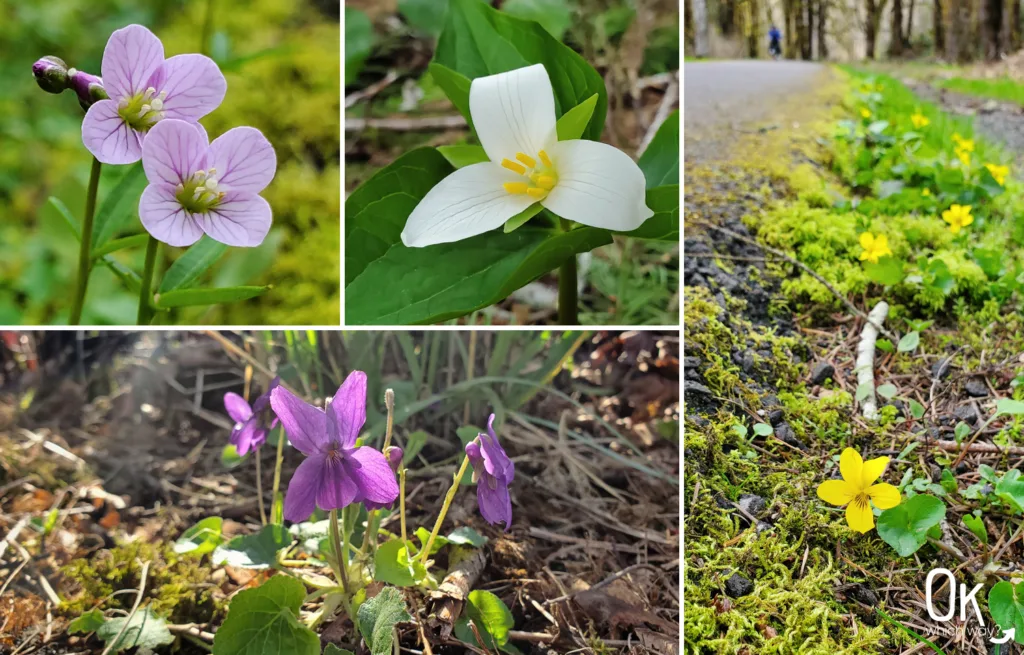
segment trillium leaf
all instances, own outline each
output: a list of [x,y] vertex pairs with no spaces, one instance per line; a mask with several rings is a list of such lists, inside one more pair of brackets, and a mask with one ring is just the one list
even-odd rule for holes
[[345,87],[354,84],[364,64],[372,49],[374,36],[372,23],[366,13],[353,8],[345,7]]
[[188,287],[219,260],[228,251],[228,246],[212,239],[205,235],[193,245],[170,266],[164,276],[159,287],[159,294],[174,290]]
[[583,138],[598,140],[603,129],[607,107],[607,93],[603,79],[581,56],[560,42],[537,23],[510,16],[476,0],[450,0],[447,22],[438,42],[434,61],[451,69],[470,79],[505,72],[539,63],[544,65],[551,79],[556,101],[556,115],[561,116],[593,95],[598,94],[597,106]]
[[895,507],[886,510],[879,516],[877,527],[879,536],[903,557],[908,557],[918,550],[927,540],[928,531],[939,524],[945,516],[946,510],[945,504],[939,499],[926,494],[919,494]]
[[397,7],[399,12],[405,19],[411,27],[435,38],[439,35],[444,25],[447,1],[443,0],[398,0]]
[[97,209],[94,219],[92,238],[92,248],[99,248],[105,244],[124,227],[126,222],[133,217],[137,217],[138,205],[139,198],[148,181],[145,176],[141,162],[137,162],[128,168],[118,181],[114,188],[106,195],[103,201]]
[[678,242],[680,234],[680,210],[679,195],[680,189],[678,185],[669,185],[647,190],[646,198],[647,206],[656,213],[639,227],[633,231],[619,233],[625,236],[647,239]]
[[394,627],[397,623],[411,620],[402,593],[394,587],[385,587],[374,597],[361,604],[357,612],[357,623],[359,630],[373,655],[388,655],[392,649]]
[[506,233],[512,232],[527,222],[543,210],[543,206],[539,203],[535,203],[515,216],[507,220],[504,225],[503,230]]
[[194,288],[182,289],[156,294],[154,304],[159,309],[166,309],[190,306],[202,306],[241,301],[261,295],[271,288],[268,286],[239,286],[235,287],[215,288]]
[[198,556],[214,551],[222,540],[222,529],[223,521],[221,517],[214,516],[202,520],[185,531],[175,542],[173,547],[175,552],[181,554],[187,553]]
[[136,647],[153,650],[160,646],[169,644],[174,642],[175,638],[166,627],[166,621],[154,613],[149,607],[138,610],[132,617],[122,617],[108,620],[96,629],[96,635],[108,644],[109,652],[118,652]]
[[1001,581],[992,587],[988,596],[989,609],[993,619],[1005,633],[1011,629],[1015,630],[1014,641],[1019,644],[1024,644],[1024,582],[1014,585],[1007,581]]
[[593,115],[599,96],[596,93],[564,114],[556,123],[557,136],[559,141],[573,140],[581,138],[585,132]]
[[560,40],[571,23],[571,10],[567,0],[506,0],[502,5],[502,10],[506,13],[523,19],[537,22],[554,37]]
[[263,527],[259,533],[235,537],[226,543],[217,546],[213,553],[212,560],[215,567],[223,564],[240,568],[263,569],[276,565],[278,551],[290,546],[293,540],[290,534],[282,525],[268,525]]
[[226,620],[215,634],[213,652],[219,655],[320,655],[320,642],[318,636],[298,620],[298,613],[306,595],[305,587],[299,580],[283,575],[276,575],[258,587],[241,591],[231,602]]
[[644,173],[648,189],[669,185],[679,185],[679,111],[677,110],[667,117],[638,161],[638,165]]
[[483,147],[478,145],[455,145],[453,146],[439,146],[437,149],[453,167],[457,169],[477,163],[481,163],[489,161],[489,160]]
[[472,81],[464,75],[453,69],[434,61],[429,64],[428,71],[434,80],[459,112],[465,118],[472,129],[473,122],[469,111],[469,95]]

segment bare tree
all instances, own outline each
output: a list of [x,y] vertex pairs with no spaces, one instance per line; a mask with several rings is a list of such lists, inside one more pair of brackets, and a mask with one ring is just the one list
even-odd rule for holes
[[759,0],[748,0],[747,4],[748,36],[748,56],[756,59],[759,55],[759,49],[762,31],[760,21]]
[[692,9],[694,25],[694,37],[695,55],[700,58],[709,57],[709,35],[708,16],[706,0],[692,0],[691,10]]
[[867,59],[875,59],[877,39],[887,0],[865,0],[866,15],[865,28]]
[[897,58],[901,56],[903,52],[903,4],[902,0],[893,0],[893,6],[891,14],[891,19],[889,53],[890,57]]
[[819,58],[823,60],[827,60],[829,56],[827,41],[827,19],[830,0],[819,0],[817,19],[817,31],[818,53]]
[[904,40],[904,44],[909,46],[912,42],[913,34],[913,23],[916,0],[909,0],[908,11],[908,16]]
[[933,0],[933,26],[935,50],[936,55],[945,52],[945,29],[944,8],[942,0]]

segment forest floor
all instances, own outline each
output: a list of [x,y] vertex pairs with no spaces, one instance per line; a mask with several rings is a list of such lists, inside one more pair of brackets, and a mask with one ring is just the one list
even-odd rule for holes
[[[0,654],[106,653],[103,642],[91,631],[69,634],[69,623],[94,607],[110,618],[127,615],[141,589],[141,602],[165,620],[176,641],[155,652],[202,653],[209,651],[232,596],[265,582],[274,571],[213,564],[210,558],[177,553],[172,546],[186,528],[209,516],[223,517],[225,537],[257,533],[262,523],[257,490],[262,488],[269,512],[269,475],[274,469],[274,448],[260,449],[264,485],[258,483],[251,457],[230,469],[221,458],[232,425],[222,408],[225,391],[242,392],[247,367],[273,360],[282,375],[319,396],[336,388],[341,372],[360,365],[371,376],[371,392],[393,386],[400,400],[437,398],[396,423],[396,440],[410,455],[406,509],[411,530],[436,516],[461,449],[453,431],[470,422],[485,425],[491,397],[507,402],[500,438],[516,465],[511,531],[487,525],[479,515],[472,489],[456,495],[447,524],[471,527],[486,537],[484,566],[470,584],[500,596],[514,617],[508,652],[676,653],[679,633],[678,434],[678,334],[632,333],[566,334],[565,339],[532,333],[498,338],[495,332],[441,338],[413,333],[416,352],[440,351],[438,373],[419,388],[393,335],[321,333],[313,350],[322,361],[306,379],[296,377],[300,361],[312,372],[309,356],[297,356],[304,335],[247,336],[186,333],[105,333],[79,341],[69,333],[5,334],[0,363]],[[398,626],[403,653],[485,652],[451,638],[424,637],[425,605],[421,592],[409,587],[403,591],[416,619]],[[487,394],[454,399],[446,393],[475,370],[478,378],[486,374],[549,380],[549,385],[525,396],[495,382]],[[348,621],[339,618],[318,627],[320,642],[367,654]],[[302,456],[287,447],[282,478],[286,485]],[[382,421],[380,403],[370,400],[369,430]],[[496,366],[501,338],[512,344],[503,354],[515,367]],[[320,600],[307,601],[298,616],[304,621],[319,609]],[[315,567],[300,551],[291,565]],[[391,514],[384,524],[397,530],[397,515]],[[412,454],[417,432],[426,438]],[[150,564],[148,581],[139,568]]]
[[[915,111],[930,118],[923,146],[944,161],[953,154],[952,133],[975,139],[974,166],[1020,160],[1021,111],[915,85],[916,97],[895,79],[832,68],[800,90],[761,100],[755,115],[746,107],[723,136],[701,128],[687,100],[684,290],[684,542],[684,640],[686,653],[1004,653],[1018,652],[1016,645],[993,646],[988,640],[1001,634],[987,600],[995,583],[1017,579],[1022,555],[1020,511],[1000,495],[1023,461],[1018,419],[1003,412],[1004,401],[1018,398],[1024,340],[1020,332],[1018,280],[1009,280],[1008,293],[995,292],[996,280],[1020,260],[1019,187],[1012,181],[995,201],[976,202],[981,217],[968,236],[954,238],[938,215],[949,197],[911,172],[919,160],[899,145]],[[863,535],[849,529],[841,509],[825,504],[815,493],[819,483],[839,477],[838,454],[850,446],[867,458],[890,457],[881,481],[897,486],[906,505],[914,495],[933,495],[944,504],[944,516],[911,555],[900,556],[876,528]],[[959,583],[984,585],[977,597],[985,618],[936,622],[925,611],[925,578],[938,566],[954,571]],[[868,314],[883,299],[891,305],[881,348],[872,362],[881,408],[879,419],[866,419],[855,359]],[[876,283],[859,260],[858,235],[867,230],[885,235],[909,275],[900,282]],[[863,143],[872,123],[879,133],[896,137],[865,156],[842,137],[850,128]],[[918,331],[919,345],[897,352],[896,341]],[[989,248],[1001,261],[995,270],[979,265]],[[706,139],[729,147],[708,148],[698,142]],[[939,612],[944,611],[947,589],[940,589]],[[727,112],[711,122],[730,124]]]

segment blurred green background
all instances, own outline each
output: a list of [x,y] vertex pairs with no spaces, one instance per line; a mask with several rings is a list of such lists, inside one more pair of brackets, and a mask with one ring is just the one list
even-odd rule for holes
[[[274,285],[266,295],[241,303],[158,314],[158,320],[192,323],[249,324],[337,324],[339,317],[340,179],[340,125],[339,2],[335,0],[46,0],[42,2],[0,0],[0,181],[0,324],[66,324],[74,287],[78,242],[46,198],[56,195],[81,219],[91,159],[81,142],[80,126],[83,114],[73,93],[49,95],[38,88],[31,73],[32,62],[44,55],[60,56],[70,66],[99,75],[103,48],[111,32],[132,22],[147,26],[163,40],[166,56],[199,51],[207,9],[213,9],[209,53],[220,65],[229,83],[224,103],[202,121],[212,139],[238,124],[258,127],[274,145],[279,160],[276,178],[263,194],[274,209],[274,225],[264,244],[254,249],[232,248],[201,282],[203,286]],[[138,300],[103,266],[94,268],[82,322],[89,324],[134,324]],[[129,166],[104,166],[100,204]],[[144,248],[116,253],[123,263],[141,272]],[[164,268],[185,250],[164,246],[161,251]],[[142,233],[136,214],[121,237]]]

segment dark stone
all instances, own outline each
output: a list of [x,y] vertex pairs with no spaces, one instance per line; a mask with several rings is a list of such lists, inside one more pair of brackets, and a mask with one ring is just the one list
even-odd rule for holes
[[725,583],[725,588],[726,594],[733,598],[739,598],[748,595],[754,591],[754,584],[748,579],[738,573],[734,573]]
[[968,380],[965,385],[965,390],[969,396],[979,398],[988,396],[988,388],[983,378],[973,377]]
[[855,601],[868,606],[873,607],[877,606],[879,601],[877,596],[870,588],[863,584],[857,584],[846,591],[847,597]]
[[752,374],[754,371],[756,364],[754,353],[748,349],[743,352],[740,365],[745,373]]
[[768,420],[770,424],[774,427],[779,425],[783,421],[784,417],[784,411],[781,409],[772,409],[768,414]]
[[716,493],[713,498],[715,502],[720,508],[728,510],[734,510],[736,506],[723,495],[720,493]]
[[713,395],[710,389],[703,385],[697,382],[691,381],[686,381],[683,389],[687,392],[694,392],[710,396]]
[[807,446],[800,441],[796,436],[794,431],[788,423],[783,422],[776,426],[775,427],[775,436],[785,442],[802,450],[807,450]]
[[931,368],[932,377],[940,380],[948,377],[950,370],[951,357],[947,358],[944,358],[934,363]]
[[738,503],[739,507],[754,517],[758,517],[767,510],[767,504],[764,498],[755,494],[742,494],[739,499]]
[[811,375],[810,382],[813,385],[823,385],[829,378],[834,379],[835,367],[827,361],[820,361],[814,368]]
[[976,424],[979,418],[976,410],[973,405],[963,405],[958,407],[954,411],[954,416],[958,419],[972,425]]
[[777,396],[769,394],[762,397],[761,399],[762,407],[766,408],[781,407],[781,404]]

